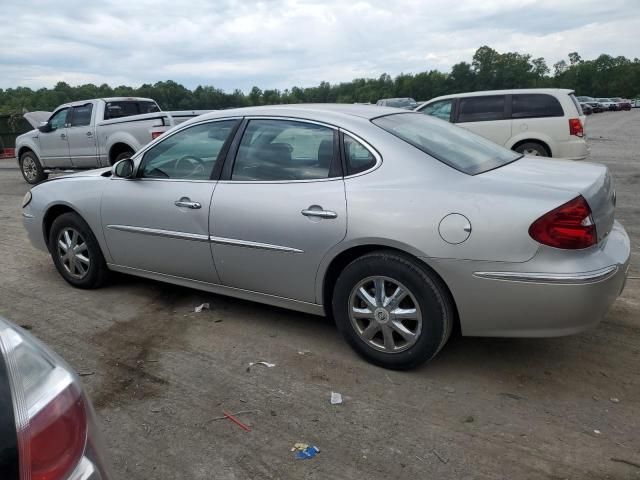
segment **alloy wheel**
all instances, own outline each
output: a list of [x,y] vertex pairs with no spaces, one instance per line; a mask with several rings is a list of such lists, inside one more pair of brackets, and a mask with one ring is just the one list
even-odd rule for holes
[[26,177],[29,181],[33,181],[37,178],[37,174],[38,174],[36,165],[34,159],[29,156],[25,156],[22,163],[22,169]]
[[77,230],[71,227],[66,227],[60,231],[57,240],[57,254],[60,261],[67,273],[72,277],[79,280],[84,278],[88,274],[91,262],[88,253],[88,246],[85,240]]
[[374,349],[386,353],[396,353],[404,351],[413,346],[419,338],[422,330],[423,319],[418,302],[412,292],[405,286],[392,278],[381,276],[372,276],[364,279],[353,288],[349,298],[349,314],[352,325],[361,340]]

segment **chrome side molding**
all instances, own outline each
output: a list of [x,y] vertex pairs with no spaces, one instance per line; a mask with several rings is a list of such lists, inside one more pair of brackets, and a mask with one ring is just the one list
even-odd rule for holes
[[605,280],[616,274],[618,270],[618,265],[613,265],[589,272],[573,273],[566,273],[516,272],[474,272],[473,276],[479,278],[498,280],[521,282],[546,283],[567,284],[577,284],[594,283]]

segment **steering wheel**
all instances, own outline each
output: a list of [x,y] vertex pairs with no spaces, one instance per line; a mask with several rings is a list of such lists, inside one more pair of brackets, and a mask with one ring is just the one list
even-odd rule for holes
[[193,169],[188,173],[187,176],[192,176],[202,174],[205,172],[205,164],[203,160],[199,158],[192,155],[186,155],[176,160],[174,168],[179,171],[183,162],[188,162],[190,167]]

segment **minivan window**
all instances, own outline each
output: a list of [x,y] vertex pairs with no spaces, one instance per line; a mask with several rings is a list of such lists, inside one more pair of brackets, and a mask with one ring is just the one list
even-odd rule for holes
[[464,97],[460,98],[458,118],[456,123],[483,121],[501,120],[505,118],[504,112],[505,102],[505,98],[503,94],[498,96],[482,96]]
[[404,113],[384,116],[371,120],[374,124],[417,148],[445,164],[466,174],[474,175],[494,169],[519,159],[522,155],[500,146],[462,128],[416,113]]
[[91,102],[87,104],[73,107],[71,119],[71,127],[78,126],[86,126],[90,125],[92,113],[93,104]]
[[562,107],[556,98],[547,94],[514,94],[512,97],[512,118],[525,118],[546,117],[565,116]]
[[454,99],[447,99],[445,100],[438,101],[424,107],[420,112],[424,114],[433,116],[446,121],[450,121],[451,112]]

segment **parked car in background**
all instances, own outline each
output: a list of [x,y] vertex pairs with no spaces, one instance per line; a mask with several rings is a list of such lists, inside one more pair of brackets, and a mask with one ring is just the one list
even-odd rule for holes
[[316,314],[331,314],[347,341],[366,359],[389,368],[408,368],[431,359],[445,345],[455,324],[465,336],[547,337],[575,333],[597,324],[623,288],[629,265],[630,241],[623,227],[615,221],[615,196],[611,176],[604,165],[525,157],[454,125],[420,114],[382,106],[328,105],[288,105],[227,110],[204,115],[177,127],[113,167],[58,177],[33,187],[23,200],[22,218],[32,245],[49,253],[62,278],[77,288],[96,288],[103,284],[111,270]]
[[593,113],[600,113],[605,110],[603,107],[595,98],[586,96],[578,96],[576,97],[584,111],[585,105],[591,107]]
[[416,111],[448,121],[482,136],[500,145],[518,152],[531,155],[581,160],[587,157],[589,149],[584,137],[584,123],[585,117],[572,90],[560,89],[520,89],[514,90],[485,91],[454,94],[435,98],[419,106]]
[[129,157],[150,141],[163,133],[173,126],[204,112],[197,111],[162,112],[154,100],[146,98],[124,97],[116,97],[73,102],[59,106],[43,124],[34,125],[35,129],[20,136],[16,140],[15,152],[23,176],[28,183],[35,184],[47,178],[49,172],[58,169],[88,169],[111,165],[121,159]]
[[586,115],[590,115],[594,113],[594,111],[593,109],[589,104],[585,103],[581,103],[580,105],[583,113]]
[[27,332],[0,316],[0,475],[3,480],[33,479],[60,480],[107,480],[111,478],[107,469],[104,449],[95,420],[91,402],[84,392],[78,377],[66,363],[46,346]]
[[610,98],[606,98],[602,97],[604,98],[597,98],[597,101],[602,105],[605,110],[614,111],[619,111],[620,109],[618,103],[614,101]]
[[632,108],[640,108],[640,99],[635,99],[631,101],[632,105]]
[[621,97],[614,97],[610,99],[617,103],[620,110],[624,110],[628,111],[632,108],[630,100],[619,98]]
[[381,99],[376,102],[376,106],[385,106],[390,107],[401,108],[409,110],[414,110],[419,104],[412,98],[390,98],[388,99]]

